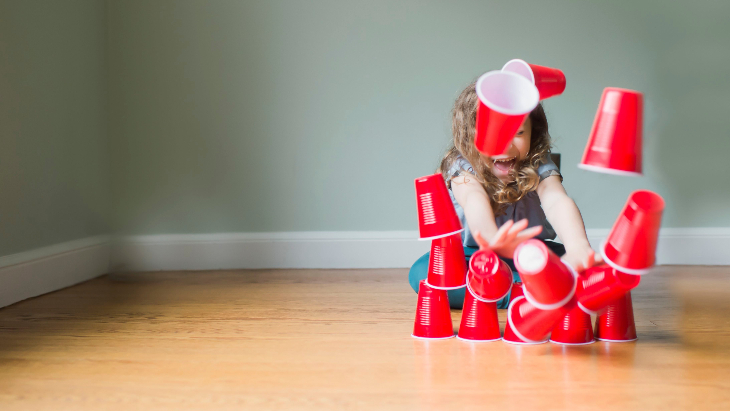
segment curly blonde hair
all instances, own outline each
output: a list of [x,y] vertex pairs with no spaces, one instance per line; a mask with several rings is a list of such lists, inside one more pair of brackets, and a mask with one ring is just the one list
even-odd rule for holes
[[548,130],[547,118],[541,103],[528,115],[531,121],[531,136],[530,149],[526,157],[518,162],[510,173],[514,178],[508,183],[504,183],[491,172],[492,164],[485,162],[474,144],[476,117],[478,98],[476,92],[476,80],[463,90],[455,102],[452,114],[452,124],[453,144],[447,151],[438,169],[449,183],[451,176],[447,174],[457,159],[462,157],[471,164],[474,170],[474,175],[484,188],[489,197],[492,208],[495,216],[503,214],[508,205],[521,199],[528,193],[536,189],[539,183],[538,166],[548,158],[551,148],[551,140]]

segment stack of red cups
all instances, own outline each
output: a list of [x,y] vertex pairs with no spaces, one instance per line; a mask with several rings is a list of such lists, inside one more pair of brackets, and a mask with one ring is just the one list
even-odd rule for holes
[[617,342],[637,340],[630,290],[636,287],[640,281],[640,275],[647,273],[655,263],[658,238],[665,201],[658,194],[645,190],[638,190],[631,194],[613,227],[607,239],[601,246],[601,253],[606,264],[587,270],[581,279],[577,293],[579,306],[587,313],[598,314],[595,330],[596,339]]
[[459,339],[474,341],[495,341],[501,339],[497,311],[496,302],[508,294],[512,286],[512,272],[508,265],[503,261],[491,250],[481,250],[474,253],[470,258],[469,269],[467,276],[467,289],[459,332]]
[[[450,314],[444,315],[441,305],[431,307],[430,304],[441,304],[442,299],[447,309],[449,305],[446,291],[466,287],[466,262],[460,234],[463,229],[453,205],[443,178],[440,173],[415,179],[415,188],[418,208],[419,230],[419,236],[421,240],[431,240],[431,248],[427,281],[422,281],[419,287],[419,302],[413,336],[421,338],[444,338],[446,328],[452,329]],[[425,333],[423,322],[425,317],[430,327],[434,327],[442,331],[434,333]],[[422,300],[421,295],[424,290],[430,295],[437,295],[440,297]],[[442,314],[436,315],[430,315],[437,311]]]

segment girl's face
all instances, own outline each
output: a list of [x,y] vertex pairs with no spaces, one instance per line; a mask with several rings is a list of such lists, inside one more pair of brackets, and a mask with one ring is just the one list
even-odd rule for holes
[[505,183],[509,182],[515,178],[510,176],[510,174],[518,160],[525,159],[530,149],[531,135],[531,121],[528,115],[518,130],[505,154],[497,156],[491,157],[483,155],[483,158],[489,163],[493,163],[492,173]]

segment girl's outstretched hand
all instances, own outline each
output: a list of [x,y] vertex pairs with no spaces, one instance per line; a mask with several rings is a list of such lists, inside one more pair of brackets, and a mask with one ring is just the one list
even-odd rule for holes
[[515,248],[521,243],[538,235],[542,230],[542,226],[536,226],[531,228],[527,228],[528,224],[528,219],[523,219],[515,223],[511,220],[508,221],[499,228],[497,232],[490,241],[485,240],[479,232],[473,232],[474,238],[481,249],[490,249],[494,251],[500,256],[506,258],[513,258]]
[[602,257],[588,246],[584,246],[576,249],[568,249],[562,259],[568,263],[579,273],[595,265],[599,265],[603,263]]

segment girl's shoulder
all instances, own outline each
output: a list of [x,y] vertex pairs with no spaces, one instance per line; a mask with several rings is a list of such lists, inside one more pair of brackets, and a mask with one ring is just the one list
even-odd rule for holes
[[537,167],[537,174],[539,175],[540,181],[542,181],[550,176],[556,175],[560,177],[562,182],[562,176],[557,166],[548,155]]
[[459,176],[462,171],[474,174],[474,170],[471,164],[463,157],[460,155],[455,158],[453,162],[449,168],[447,175],[448,175],[449,180],[455,177]]

